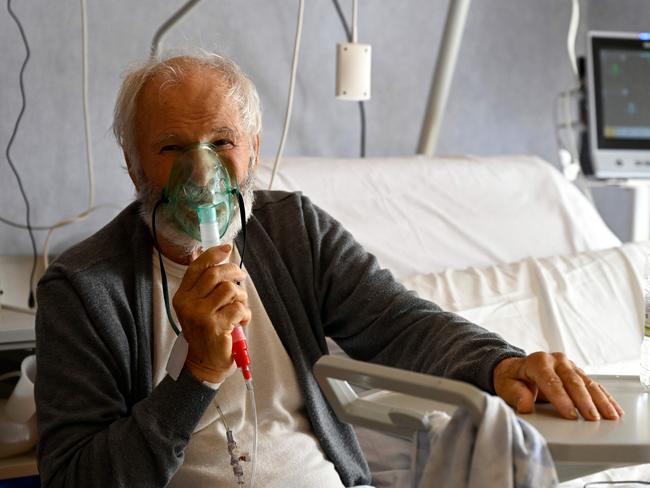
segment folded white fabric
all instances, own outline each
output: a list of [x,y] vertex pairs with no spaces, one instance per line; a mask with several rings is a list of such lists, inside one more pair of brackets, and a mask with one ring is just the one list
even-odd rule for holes
[[502,399],[491,395],[487,399],[485,413],[480,425],[476,427],[468,413],[462,409],[458,409],[445,428],[418,434],[415,460],[424,460],[425,464],[416,461],[413,486],[445,488],[479,488],[488,487],[511,488],[536,488],[555,487],[559,484],[556,471],[545,440],[536,429],[516,416]]
[[638,360],[642,336],[643,311],[642,280],[646,254],[650,254],[650,241],[642,241],[602,250],[543,258],[530,258],[510,264],[418,275],[402,281],[406,287],[417,292],[420,297],[434,302],[446,310],[458,313],[469,320],[503,336],[507,340],[531,353],[538,350],[564,352],[578,365],[592,373],[638,374]]

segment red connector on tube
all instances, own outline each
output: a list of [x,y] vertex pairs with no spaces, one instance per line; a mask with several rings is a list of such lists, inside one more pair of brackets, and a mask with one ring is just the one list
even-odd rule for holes
[[244,378],[247,382],[252,379],[252,377],[249,366],[251,361],[248,352],[246,338],[244,334],[242,326],[237,326],[232,330],[231,335],[233,343],[232,344],[232,355],[237,367],[241,369]]

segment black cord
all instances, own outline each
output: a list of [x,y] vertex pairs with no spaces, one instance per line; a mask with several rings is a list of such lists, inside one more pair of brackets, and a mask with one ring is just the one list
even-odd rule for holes
[[650,485],[650,482],[645,481],[631,480],[626,480],[624,481],[601,481],[589,482],[584,485],[583,488],[588,488],[589,486],[606,485],[610,485],[631,484],[646,485]]
[[240,270],[243,266],[243,265],[247,239],[246,238],[246,219],[244,201],[241,192],[237,189],[234,190],[238,201],[240,218],[241,220],[241,229],[243,241],[242,247],[242,251],[240,257]]
[[29,227],[26,225],[18,223],[0,216],[0,222],[13,227],[23,229],[27,229],[31,228],[32,231],[44,231],[49,230],[53,227],[49,226],[40,226],[30,225]]
[[[366,124],[365,105],[363,101],[358,102],[361,123],[360,146],[360,157],[365,159],[366,153]],[[348,42],[352,42],[352,34],[349,26],[348,25],[338,0],[333,0],[334,5],[341,22],[347,38]]]
[[350,43],[352,40],[352,34],[342,10],[338,0],[333,0],[334,5],[343,27],[345,31],[346,37]]
[[361,125],[361,131],[360,138],[361,136],[360,147],[360,157],[365,159],[366,153],[366,122],[365,107],[365,103],[361,101],[358,102],[360,111]]
[[24,71],[30,57],[30,51],[27,39],[21,23],[18,18],[11,9],[11,0],[7,0],[7,9],[10,15],[18,27],[26,50],[26,55],[21,68],[19,76],[19,85],[21,94],[22,106],[13,128],[11,136],[5,150],[6,158],[9,165],[16,178],[20,192],[25,203],[26,211],[26,227],[28,231],[32,247],[33,257],[32,267],[29,284],[29,295],[28,304],[29,308],[34,308],[35,304],[33,289],[34,278],[36,269],[37,259],[37,254],[36,245],[30,218],[30,205],[19,174],[10,156],[10,150],[14,141],[22,118],[26,109],[26,99],[24,85]]
[[161,278],[163,290],[163,296],[167,317],[174,332],[177,336],[180,335],[180,329],[174,320],[172,315],[169,301],[168,282],[162,258],[162,252],[161,252],[157,237],[156,224],[156,215],[158,207],[166,200],[165,196],[163,195],[153,208],[152,215],[152,231],[154,244],[158,253],[160,270],[161,270]]

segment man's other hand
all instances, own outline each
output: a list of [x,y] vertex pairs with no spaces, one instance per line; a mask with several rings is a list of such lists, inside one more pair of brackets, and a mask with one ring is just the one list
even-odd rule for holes
[[498,363],[493,372],[493,382],[496,393],[519,413],[532,413],[535,401],[547,401],[553,404],[559,413],[566,419],[577,419],[576,409],[586,420],[598,420],[602,418],[614,420],[624,415],[624,411],[604,387],[588,377],[586,373],[579,368],[562,353],[535,352],[524,358],[507,358]]
[[173,299],[173,305],[183,330],[183,334],[189,345],[185,366],[195,378],[212,383],[221,383],[232,371],[232,342],[231,333],[236,325],[247,325],[251,317],[251,312],[247,303],[247,295],[244,289],[237,284],[246,278],[246,273],[233,263],[220,264],[229,256],[231,245],[210,248],[190,264]]

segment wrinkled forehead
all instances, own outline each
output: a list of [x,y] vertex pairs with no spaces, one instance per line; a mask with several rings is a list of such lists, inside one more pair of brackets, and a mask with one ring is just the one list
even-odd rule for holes
[[193,124],[199,127],[203,120],[207,124],[218,124],[222,126],[230,126],[238,132],[241,125],[237,107],[229,93],[229,89],[221,74],[205,66],[191,65],[178,67],[172,66],[154,73],[146,82],[141,89],[136,102],[136,123],[140,130],[153,131],[168,130],[181,125]]

